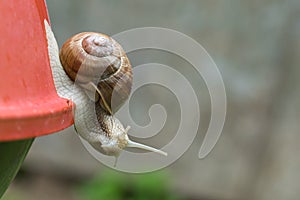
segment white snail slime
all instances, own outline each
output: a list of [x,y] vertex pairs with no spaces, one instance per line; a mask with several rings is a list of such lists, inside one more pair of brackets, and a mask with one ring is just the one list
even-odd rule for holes
[[[111,38],[103,34],[89,32],[77,34],[69,39],[63,46],[61,51],[59,52],[57,43],[51,28],[46,20],[44,20],[48,44],[49,59],[55,86],[57,92],[60,97],[72,100],[76,106],[74,112],[74,124],[76,131],[81,137],[87,141],[98,151],[106,155],[118,157],[124,148],[129,147],[142,149],[158,153],[167,156],[165,152],[130,140],[127,134],[130,127],[125,128],[122,124],[113,114],[127,99],[131,90],[132,78],[131,66],[127,57],[121,46]],[[99,76],[103,79],[99,81]]]

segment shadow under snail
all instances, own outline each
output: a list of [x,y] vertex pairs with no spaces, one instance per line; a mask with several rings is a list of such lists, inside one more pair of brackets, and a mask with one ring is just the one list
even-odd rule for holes
[[132,83],[132,69],[129,61],[122,47],[114,40],[108,36],[100,33],[88,32],[80,33],[72,37],[65,42],[59,52],[56,40],[50,26],[45,19],[45,26],[48,43],[48,49],[51,67],[54,81],[57,92],[60,97],[70,99],[75,103],[74,116],[74,124],[76,132],[84,139],[90,143],[94,148],[103,154],[118,157],[122,150],[127,147],[138,148],[158,153],[164,155],[168,155],[165,152],[130,140],[127,134],[130,127],[124,128],[123,124],[113,115],[127,99],[130,94]]

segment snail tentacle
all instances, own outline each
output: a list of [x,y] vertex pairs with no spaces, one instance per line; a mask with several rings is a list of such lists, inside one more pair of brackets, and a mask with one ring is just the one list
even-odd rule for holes
[[101,98],[101,100],[106,110],[112,115],[113,113],[106,100],[105,99],[103,94],[102,93],[97,87],[94,83],[90,82],[89,84],[93,87],[100,96]]

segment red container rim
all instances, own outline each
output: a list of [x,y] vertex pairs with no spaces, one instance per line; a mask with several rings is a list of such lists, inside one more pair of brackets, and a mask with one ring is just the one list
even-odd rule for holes
[[59,97],[56,92],[52,76],[48,54],[47,42],[44,24],[44,19],[49,20],[46,4],[43,0],[11,0],[9,1],[0,1],[0,32],[0,61],[1,59],[0,69],[0,141],[6,141],[23,139],[35,137],[56,132],[68,127],[73,124],[73,114],[72,109],[74,105],[71,101]]

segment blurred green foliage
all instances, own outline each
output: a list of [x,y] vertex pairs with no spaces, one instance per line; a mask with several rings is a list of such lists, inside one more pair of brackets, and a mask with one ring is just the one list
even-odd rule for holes
[[28,198],[24,197],[24,195],[20,193],[18,193],[18,192],[14,190],[15,191],[9,191],[5,193],[1,199],[2,200],[29,200]]
[[26,156],[28,151],[29,150],[34,139],[29,139],[25,140],[21,140],[8,142],[0,142],[0,198],[4,193],[9,185],[16,175]]
[[164,172],[159,172],[143,174],[135,175],[130,174],[126,174],[119,172],[108,170],[106,170],[99,174],[91,180],[86,182],[79,187],[79,193],[80,199],[85,200],[97,200],[101,199],[112,200],[153,200],[157,199],[166,200],[182,200],[182,198],[175,194],[174,191],[170,190],[169,179],[168,175]]

